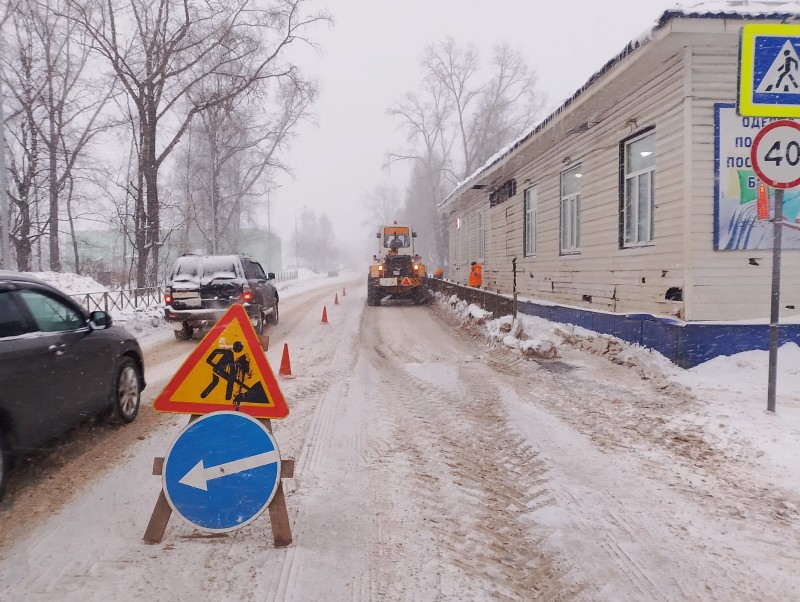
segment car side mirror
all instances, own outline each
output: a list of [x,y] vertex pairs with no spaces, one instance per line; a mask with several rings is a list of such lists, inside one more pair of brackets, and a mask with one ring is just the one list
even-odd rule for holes
[[89,327],[94,330],[107,329],[112,325],[112,319],[110,315],[103,311],[94,311],[90,313],[89,323]]
[[275,274],[271,272],[269,273],[268,274],[268,280],[274,280],[275,278]]

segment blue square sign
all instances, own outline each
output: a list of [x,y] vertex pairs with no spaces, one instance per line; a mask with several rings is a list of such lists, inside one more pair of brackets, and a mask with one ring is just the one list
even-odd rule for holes
[[740,115],[767,117],[800,117],[800,25],[771,25],[755,24],[743,26],[740,44],[739,98],[738,107]]

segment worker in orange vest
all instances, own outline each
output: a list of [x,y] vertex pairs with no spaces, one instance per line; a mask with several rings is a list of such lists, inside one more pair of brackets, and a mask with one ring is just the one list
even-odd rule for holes
[[469,286],[475,288],[480,288],[482,284],[482,265],[474,261],[471,264],[471,270],[469,276]]

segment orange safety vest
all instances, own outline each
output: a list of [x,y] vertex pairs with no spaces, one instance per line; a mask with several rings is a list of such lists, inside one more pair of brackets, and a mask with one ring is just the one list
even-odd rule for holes
[[472,265],[469,277],[469,287],[480,287],[482,284],[482,268],[481,264],[475,264],[473,267]]

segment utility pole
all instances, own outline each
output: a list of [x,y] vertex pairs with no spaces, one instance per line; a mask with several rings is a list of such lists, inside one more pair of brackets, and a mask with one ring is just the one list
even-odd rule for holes
[[8,200],[7,195],[6,171],[5,150],[5,136],[2,87],[0,85],[0,269],[11,269],[9,245],[9,230],[10,226]]
[[297,223],[297,208],[295,211],[294,227],[295,225],[295,255],[296,273],[296,277],[299,277],[299,245]]
[[[272,265],[272,241],[270,204],[271,198],[271,190],[268,188],[267,193],[268,232],[267,247],[267,255],[268,271],[275,271]],[[280,271],[280,269],[276,271]]]

